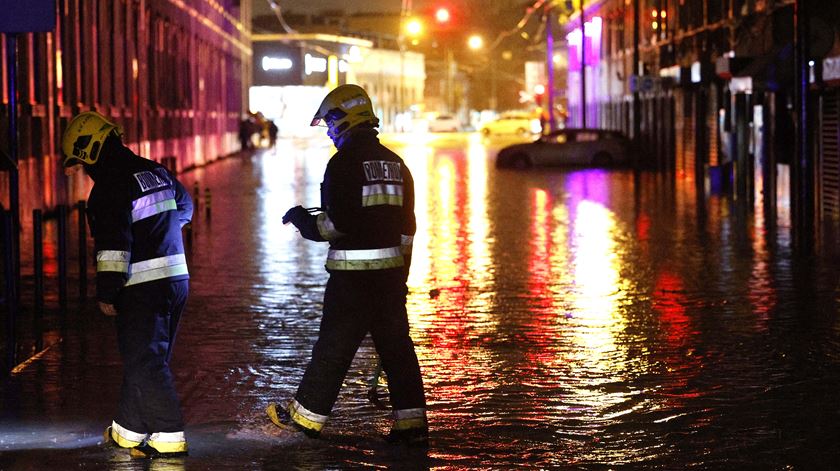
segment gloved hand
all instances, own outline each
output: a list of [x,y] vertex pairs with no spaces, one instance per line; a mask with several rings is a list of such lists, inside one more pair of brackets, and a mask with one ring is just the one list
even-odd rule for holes
[[117,312],[115,306],[111,304],[100,301],[98,303],[100,311],[105,315],[110,317],[111,316],[116,316]]
[[308,211],[304,208],[299,205],[288,210],[282,219],[283,224],[287,224],[290,222],[298,228],[310,215]]

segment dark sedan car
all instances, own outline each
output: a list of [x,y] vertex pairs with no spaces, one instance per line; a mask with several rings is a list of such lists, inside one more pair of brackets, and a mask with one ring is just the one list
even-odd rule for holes
[[499,150],[496,161],[496,166],[502,168],[527,168],[533,166],[583,165],[606,166],[628,163],[630,158],[630,145],[628,139],[618,131],[589,129],[563,129],[541,136],[535,142],[511,145]]

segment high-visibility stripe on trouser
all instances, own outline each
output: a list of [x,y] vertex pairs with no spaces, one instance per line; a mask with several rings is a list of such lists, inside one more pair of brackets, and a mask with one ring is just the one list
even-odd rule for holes
[[112,421],[111,430],[111,437],[120,447],[127,448],[131,448],[140,445],[143,440],[145,439],[148,435],[132,431],[120,425],[116,421]]
[[160,453],[171,453],[188,452],[187,445],[183,431],[180,432],[174,432],[166,433],[160,432],[151,434],[146,444],[148,444]]
[[310,411],[301,405],[296,399],[292,399],[288,405],[288,411],[293,421],[299,425],[309,430],[320,433],[328,418],[327,416],[321,415]]
[[339,250],[329,249],[326,268],[336,270],[376,270],[400,267],[404,265],[404,260],[401,247],[388,247],[390,248],[355,250]]
[[392,428],[395,430],[399,430],[422,429],[427,427],[426,410],[423,408],[415,408],[411,409],[394,410],[394,423]]

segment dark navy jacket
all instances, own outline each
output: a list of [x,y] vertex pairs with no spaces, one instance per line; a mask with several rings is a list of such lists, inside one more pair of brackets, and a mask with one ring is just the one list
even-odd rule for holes
[[321,205],[324,212],[313,218],[301,228],[301,234],[308,239],[329,241],[330,245],[326,267],[329,271],[342,270],[375,270],[402,267],[408,265],[416,227],[414,211],[414,183],[411,173],[401,158],[379,142],[375,129],[355,129],[329,161],[321,187]]
[[113,304],[122,287],[137,285],[161,279],[180,280],[189,278],[186,262],[181,228],[191,220],[193,209],[191,198],[185,188],[162,166],[150,160],[139,157],[115,139],[108,139],[97,164],[84,168],[95,181],[88,202],[88,220],[95,243],[97,266],[97,300]]

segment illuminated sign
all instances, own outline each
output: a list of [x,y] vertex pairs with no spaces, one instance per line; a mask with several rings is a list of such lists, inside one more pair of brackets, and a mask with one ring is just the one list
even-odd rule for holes
[[315,72],[323,73],[327,71],[327,59],[322,57],[316,57],[306,53],[304,63],[305,74],[310,75]]
[[279,58],[264,56],[261,63],[263,71],[280,70],[288,70],[293,67],[293,63],[291,59],[285,58]]
[[345,81],[347,72],[352,66],[346,57],[342,57],[344,52],[342,47],[331,50],[326,47],[319,47],[317,51],[311,48],[307,49],[295,44],[262,41],[253,43],[252,80],[253,86],[337,86]]
[[840,80],[840,56],[827,58],[823,60],[823,79],[827,81],[830,80]]

